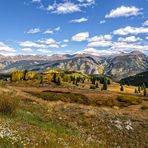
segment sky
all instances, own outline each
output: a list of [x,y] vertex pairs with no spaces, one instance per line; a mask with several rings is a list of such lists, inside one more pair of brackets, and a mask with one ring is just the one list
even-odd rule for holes
[[21,54],[30,55],[34,55],[38,54],[41,55],[64,54],[74,54],[78,53],[80,54],[84,53],[98,55],[112,55],[122,53],[128,53],[134,50],[144,52],[142,53],[148,54],[148,0],[0,0],[0,54],[8,56],[9,55],[17,55]]

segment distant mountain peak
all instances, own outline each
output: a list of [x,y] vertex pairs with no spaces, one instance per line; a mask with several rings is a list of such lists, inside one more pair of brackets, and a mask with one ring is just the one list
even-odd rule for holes
[[136,50],[133,51],[129,54],[136,55],[143,55],[144,53],[140,51]]

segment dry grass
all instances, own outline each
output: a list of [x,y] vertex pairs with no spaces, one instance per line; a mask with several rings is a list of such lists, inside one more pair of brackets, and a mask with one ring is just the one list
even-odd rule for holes
[[[134,94],[134,87],[129,88],[127,93],[123,92],[124,93],[120,92],[120,88],[117,84],[113,84],[109,87],[109,91],[100,91],[100,85],[98,89],[92,90],[88,87],[81,88],[76,86],[75,88],[63,86],[59,87],[50,86],[42,87],[15,87],[5,86],[8,88],[0,88],[0,95],[6,94],[10,91],[12,92],[16,91],[17,92],[9,95],[13,98],[21,99],[16,110],[16,114],[13,118],[8,116],[4,117],[0,115],[0,121],[3,126],[5,122],[8,128],[5,128],[18,138],[15,142],[13,139],[6,137],[0,137],[0,147],[8,146],[11,147],[34,147],[36,148],[41,147],[46,148],[50,147],[52,148],[69,147],[74,148],[78,147],[82,148],[115,147],[129,147],[133,148],[138,147],[147,147],[148,145],[147,141],[148,135],[147,130],[148,114],[147,110],[142,110],[141,106],[147,105],[148,102],[146,98],[142,97],[138,94]],[[89,99],[90,104],[84,105],[83,101],[82,103],[72,102],[72,103],[61,101],[60,97],[64,96],[64,100],[70,97],[71,99],[71,94],[66,95],[68,92],[75,94],[83,95]],[[25,93],[30,91],[38,94],[49,89],[53,93],[49,99],[41,99],[43,96],[33,95],[30,93]],[[55,97],[54,91],[57,92],[63,92],[63,94]],[[49,101],[52,96],[59,100],[53,101]],[[47,93],[44,97],[50,97]],[[129,104],[124,106],[122,109],[122,104]],[[142,103],[137,105],[137,101],[139,104],[142,100]],[[128,91],[133,90],[133,93]],[[1,135],[1,129],[0,130]]]
[[14,98],[11,96],[12,95],[8,93],[8,94],[1,95],[0,98],[0,113],[7,114],[8,115],[9,114],[10,115],[14,113],[15,113],[18,103],[18,101]]

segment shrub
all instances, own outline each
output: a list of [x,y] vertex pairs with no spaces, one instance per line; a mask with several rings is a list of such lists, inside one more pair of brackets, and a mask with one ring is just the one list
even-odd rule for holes
[[144,105],[140,108],[143,110],[147,110],[148,108],[148,106],[146,105]]
[[99,88],[99,85],[97,81],[96,86],[96,88]]
[[7,114],[13,114],[15,112],[17,104],[16,100],[11,98],[10,96],[1,96],[0,99],[0,113]]
[[90,89],[96,89],[96,86],[92,85],[91,84]]
[[118,96],[117,99],[121,104],[121,106],[126,106],[133,105],[137,105],[141,103],[143,101],[139,98],[134,96]]

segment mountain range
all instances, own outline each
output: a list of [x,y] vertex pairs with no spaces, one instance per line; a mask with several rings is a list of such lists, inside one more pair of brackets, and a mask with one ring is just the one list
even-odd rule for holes
[[86,54],[76,54],[72,55],[66,54],[65,55],[55,54],[50,56],[44,55],[24,55],[10,56],[6,56],[0,55],[0,73],[10,73],[15,70],[23,70],[28,69],[26,70],[42,71],[46,70],[50,68],[60,68],[66,70],[75,70],[79,71],[83,73],[90,74],[102,74],[110,76],[114,80],[118,81],[123,78],[131,76],[148,70],[148,56],[138,51],[134,51],[130,53],[122,53],[117,55],[105,56],[101,56]]

